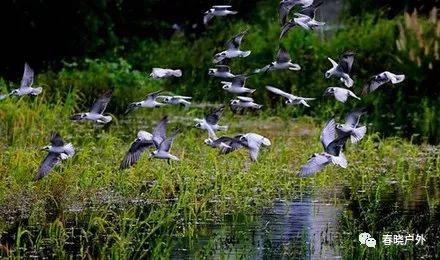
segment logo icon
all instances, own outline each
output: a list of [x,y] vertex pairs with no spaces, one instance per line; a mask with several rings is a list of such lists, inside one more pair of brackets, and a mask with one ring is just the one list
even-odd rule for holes
[[375,247],[376,245],[376,240],[374,238],[373,239],[369,233],[364,232],[364,233],[359,234],[359,241],[361,244],[365,244],[368,247]]

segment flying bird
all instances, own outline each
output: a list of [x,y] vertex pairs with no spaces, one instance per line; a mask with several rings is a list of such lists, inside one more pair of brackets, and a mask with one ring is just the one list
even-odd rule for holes
[[256,69],[255,73],[267,72],[268,71],[277,70],[288,69],[294,71],[300,70],[302,68],[297,64],[292,64],[290,56],[284,47],[280,47],[278,53],[277,52],[277,57],[275,61],[268,65],[267,65],[261,69]]
[[34,79],[34,72],[32,68],[30,67],[28,63],[25,63],[24,68],[24,72],[21,80],[20,87],[16,89],[13,89],[9,94],[0,96],[0,100],[4,99],[9,96],[21,96],[30,95],[34,96],[38,95],[42,92],[42,88],[40,87],[32,87]]
[[233,11],[229,10],[227,10],[233,6],[227,5],[213,5],[209,10],[204,13],[204,16],[203,21],[205,25],[206,26],[211,19],[215,17],[218,17],[230,15],[234,15],[238,13],[237,11]]
[[259,109],[263,106],[262,105],[255,103],[253,99],[251,97],[247,97],[239,96],[235,99],[231,100],[229,104],[232,110],[235,111],[240,108],[247,109],[245,108],[255,109]]
[[390,82],[393,84],[397,84],[401,82],[405,79],[405,75],[401,74],[402,75],[397,75],[387,71],[381,73],[371,77],[368,82],[364,85],[363,92],[362,94],[365,95],[372,92],[384,84]]
[[286,23],[288,14],[293,7],[297,5],[301,5],[304,8],[309,6],[312,5],[314,0],[281,0],[279,4],[278,12],[279,14],[279,18],[281,26],[282,26]]
[[35,181],[37,181],[48,175],[53,168],[59,163],[64,160],[73,156],[75,152],[74,148],[70,143],[66,144],[58,133],[54,133],[51,137],[51,145],[44,147],[43,150],[48,151],[48,153],[40,165],[34,178]]
[[251,51],[244,51],[240,50],[240,46],[243,38],[247,32],[247,30],[244,30],[229,40],[226,45],[228,49],[219,53],[215,54],[213,61],[214,63],[218,63],[224,60],[225,59],[229,59],[239,57],[246,57],[250,55]]
[[235,138],[224,136],[218,138],[212,128],[208,126],[207,128],[208,132],[208,138],[204,140],[205,144],[212,147],[213,148],[217,148],[221,149],[226,148],[231,148],[236,146],[237,145],[243,145],[243,143],[239,140]]
[[50,142],[52,144],[42,148],[42,150],[44,150],[48,152],[59,154],[62,160],[64,160],[71,157],[75,154],[75,149],[71,143],[66,144],[58,132],[56,132],[52,134]]
[[182,96],[176,95],[174,96],[160,96],[157,98],[161,98],[164,100],[161,102],[168,104],[178,105],[181,104],[185,106],[187,106],[191,105],[191,102],[187,100],[191,100],[193,98],[188,96]]
[[344,124],[336,124],[336,129],[338,133],[338,136],[344,136],[349,135],[351,138],[351,142],[354,144],[358,143],[365,135],[367,130],[366,126],[358,127],[360,119],[360,118],[364,113],[364,109],[357,109],[347,115],[346,120]]
[[348,139],[349,135],[338,137],[336,135],[336,123],[334,118],[331,118],[326,124],[321,134],[320,140],[324,150],[324,152],[316,153],[310,158],[306,164],[301,167],[299,175],[301,177],[305,177],[310,176],[319,171],[325,166],[331,163],[339,166],[343,168],[347,168],[348,164],[346,159],[342,151],[343,147]]
[[98,123],[106,124],[112,121],[112,117],[110,116],[104,116],[103,114],[112,96],[112,92],[113,91],[109,90],[96,100],[93,105],[89,112],[83,113],[77,113],[71,116],[69,120],[76,121],[94,121]]
[[226,81],[222,81],[220,82],[224,85],[222,87],[224,90],[234,94],[238,94],[251,93],[255,92],[255,89],[250,89],[245,87],[246,79],[247,81],[248,76],[240,75],[236,76],[232,79],[232,82]]
[[285,104],[288,105],[297,105],[301,104],[307,107],[310,107],[308,103],[306,101],[316,100],[314,99],[316,98],[309,98],[299,97],[283,91],[277,88],[270,86],[266,86],[266,89],[271,92],[275,94],[279,95],[285,98],[286,99]]
[[325,96],[334,96],[336,100],[341,102],[344,103],[347,101],[350,96],[359,100],[362,100],[351,91],[350,90],[338,87],[329,87],[325,90],[324,95]]
[[197,122],[195,126],[195,127],[203,130],[207,130],[209,126],[212,130],[216,131],[219,130],[223,131],[227,131],[228,127],[229,126],[222,126],[218,125],[218,122],[220,118],[223,114],[225,108],[226,107],[222,106],[213,110],[208,114],[206,115],[204,119],[197,119],[199,118],[193,119]]
[[216,68],[210,68],[208,72],[208,75],[215,77],[222,78],[234,78],[235,76],[235,75],[231,73],[230,68],[226,65],[216,65]]
[[170,163],[170,160],[174,160],[179,161],[179,158],[171,154],[170,151],[175,137],[180,131],[179,129],[175,130],[167,139],[166,134],[166,128],[169,122],[167,116],[164,116],[154,130],[152,136],[152,140],[156,149],[156,150],[150,153],[150,158],[164,159],[168,160],[168,163]]
[[181,77],[182,75],[182,71],[179,69],[175,70],[171,69],[155,68],[153,68],[151,74],[150,72],[150,77],[154,79],[157,79],[171,77]]
[[124,169],[131,167],[140,159],[140,157],[148,148],[154,144],[153,140],[153,136],[151,133],[144,131],[139,131],[137,135],[137,137],[132,143],[128,151],[124,157],[119,168]]
[[316,28],[317,27],[325,25],[325,23],[323,22],[316,21],[315,18],[316,9],[323,3],[321,2],[312,5],[301,9],[299,13],[295,13],[293,18],[289,20],[289,22],[284,23],[282,27],[280,35],[280,39],[286,35],[292,28],[298,25],[299,26],[306,30],[311,30]]
[[135,102],[129,104],[125,112],[125,114],[127,114],[132,111],[138,108],[154,108],[165,105],[164,103],[157,102],[156,100],[159,96],[162,91],[163,90],[159,90],[159,91],[148,93],[143,101]]
[[[261,135],[254,133],[247,133],[247,134],[235,136],[233,141],[223,141],[227,146],[222,147],[220,153],[223,154],[227,154],[236,150],[243,148],[248,149],[250,157],[252,161],[257,161],[261,146],[267,146],[265,147],[272,145],[269,139]],[[241,142],[235,142],[236,138]]]
[[351,71],[352,66],[354,59],[354,53],[352,52],[347,52],[342,55],[342,56],[339,62],[340,63],[337,63],[332,59],[329,56],[328,59],[332,64],[332,68],[330,70],[326,71],[325,76],[327,78],[331,78],[329,77],[334,76],[338,78],[349,88],[353,87],[354,82],[351,78],[349,74]]

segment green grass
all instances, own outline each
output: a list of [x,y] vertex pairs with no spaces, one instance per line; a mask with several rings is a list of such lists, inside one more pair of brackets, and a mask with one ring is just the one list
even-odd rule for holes
[[[267,114],[239,116],[226,113],[222,121],[231,125],[228,135],[246,132],[260,133],[272,140],[272,147],[262,150],[258,163],[250,163],[245,150],[220,157],[215,150],[203,144],[206,133],[192,127],[193,121],[171,116],[170,129],[179,126],[185,130],[176,139],[171,151],[182,160],[168,165],[165,161],[149,160],[146,153],[135,167],[124,171],[118,169],[121,160],[139,129],[150,131],[162,115],[186,115],[188,111],[168,107],[157,110],[139,110],[126,120],[121,116],[106,130],[90,124],[76,124],[68,121],[68,116],[77,109],[78,99],[74,94],[69,94],[67,99],[56,104],[47,103],[43,98],[8,99],[1,103],[0,126],[0,212],[3,216],[0,226],[4,236],[7,231],[15,233],[12,244],[3,245],[1,253],[5,256],[46,255],[61,257],[78,254],[84,257],[97,257],[130,258],[166,256],[171,254],[174,237],[194,237],[197,233],[195,223],[201,220],[222,220],[226,214],[257,214],[262,207],[270,205],[275,198],[291,199],[311,189],[316,196],[335,204],[350,202],[341,216],[341,240],[337,245],[344,256],[356,255],[363,258],[407,255],[402,249],[380,247],[380,251],[365,250],[353,241],[361,231],[369,231],[376,235],[387,231],[420,228],[420,232],[438,232],[438,228],[426,223],[417,225],[411,220],[382,209],[393,199],[388,198],[390,189],[396,193],[395,200],[404,208],[413,202],[414,194],[418,193],[421,201],[428,204],[424,212],[435,214],[440,201],[438,180],[440,169],[438,147],[414,144],[399,138],[382,138],[371,132],[358,146],[348,144],[346,155],[350,163],[347,170],[330,166],[312,178],[302,179],[297,176],[300,166],[307,161],[310,155],[321,150],[319,136],[322,124],[306,117],[295,119],[274,117]],[[79,150],[74,157],[65,161],[44,179],[38,182],[33,181],[36,170],[46,154],[38,149],[47,144],[51,131],[58,131]],[[438,251],[438,244],[431,248],[411,251],[414,257]],[[344,199],[337,198],[331,190],[342,186]],[[196,108],[188,114],[200,117],[205,111]],[[210,251],[206,248],[196,248],[200,255]],[[65,241],[75,244],[70,252]],[[391,220],[383,222],[384,214],[389,214]]]

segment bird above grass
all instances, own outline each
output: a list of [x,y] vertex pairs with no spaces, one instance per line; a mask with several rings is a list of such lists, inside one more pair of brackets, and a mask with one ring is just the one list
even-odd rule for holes
[[160,91],[157,91],[149,93],[146,95],[144,100],[138,102],[134,102],[128,105],[127,110],[126,108],[125,114],[127,114],[136,109],[141,108],[154,108],[166,105],[164,104],[156,101],[162,91],[163,90],[158,90]]
[[240,46],[243,38],[246,34],[248,30],[244,30],[229,40],[226,45],[227,46],[227,50],[221,52],[214,55],[213,63],[218,63],[224,60],[225,59],[230,59],[240,57],[246,57],[250,55],[252,53],[249,50],[245,51],[240,50]]
[[207,130],[209,128],[208,127],[215,131],[219,130],[222,131],[227,131],[228,127],[228,126],[224,125],[222,126],[218,124],[219,119],[220,119],[224,112],[225,107],[221,106],[212,110],[202,119],[194,118],[196,119],[193,120],[197,122],[195,126],[195,127],[203,130]]
[[76,121],[93,121],[97,123],[104,124],[106,124],[112,121],[112,117],[110,116],[104,116],[103,114],[112,96],[112,91],[110,90],[106,92],[95,101],[92,107],[89,112],[81,113],[77,113],[71,116],[69,120]]
[[0,100],[4,99],[9,96],[23,96],[27,95],[36,96],[42,93],[42,87],[33,87],[34,77],[34,72],[32,68],[31,68],[27,62],[26,64],[25,62],[23,75],[21,80],[20,87],[16,89],[13,89],[9,94],[0,96]]
[[204,13],[203,21],[205,25],[206,26],[211,19],[215,17],[221,17],[229,15],[234,15],[238,13],[237,11],[236,11],[227,10],[233,7],[229,5],[214,5],[208,10]]
[[297,64],[292,63],[291,57],[285,48],[281,46],[278,51],[277,56],[275,61],[270,64],[265,66],[265,67],[256,70],[255,73],[261,73],[276,70],[282,70],[286,69],[294,71],[298,71],[302,68]]
[[332,68],[327,71],[326,70],[325,77],[327,78],[331,78],[329,77],[334,76],[340,79],[340,81],[344,83],[346,87],[350,88],[352,87],[354,83],[353,79],[349,75],[351,71],[354,59],[354,53],[352,52],[347,52],[342,55],[342,56],[339,62],[340,63],[337,63],[332,59],[329,56],[328,59],[332,64]]
[[392,84],[396,84],[400,83],[405,79],[405,75],[402,74],[400,75],[395,74],[388,71],[386,71],[371,77],[368,81],[364,86],[362,95],[366,95],[374,91],[378,88],[384,84],[391,82]]
[[279,95],[285,98],[286,99],[285,104],[288,105],[297,105],[301,104],[307,107],[311,107],[310,106],[306,101],[311,101],[316,99],[314,98],[309,98],[299,97],[283,91],[277,88],[270,86],[266,86],[266,89],[271,92],[275,94]]
[[179,158],[171,154],[170,151],[175,137],[180,131],[179,129],[175,130],[169,137],[166,137],[166,129],[169,122],[168,116],[163,117],[154,130],[152,136],[152,140],[156,149],[156,150],[150,153],[150,158],[162,159],[166,159],[170,164],[170,160],[174,160],[179,161]]

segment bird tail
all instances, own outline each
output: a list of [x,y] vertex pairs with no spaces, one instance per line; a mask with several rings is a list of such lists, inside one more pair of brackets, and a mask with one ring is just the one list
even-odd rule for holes
[[292,62],[289,66],[289,70],[296,71],[301,70],[301,69],[300,65],[296,64],[292,64]]
[[176,69],[178,70],[175,70],[171,73],[173,73],[173,76],[177,77],[181,77],[182,75],[182,71],[180,69]]
[[251,53],[251,51],[245,51],[242,53],[242,57],[248,57]]
[[405,75],[403,74],[399,75],[395,75],[395,78],[391,78],[391,82],[394,84],[397,84],[401,82],[405,79]]
[[361,98],[360,98],[353,93],[354,92],[349,91],[349,95],[353,97],[354,98],[359,99],[357,100],[361,100]]
[[303,98],[300,102],[302,104],[307,107],[311,107],[310,106]]
[[224,126],[220,126],[219,125],[218,130],[223,131],[227,131],[228,130],[228,126],[226,125]]
[[34,96],[41,94],[42,92],[42,87],[38,87],[34,88],[34,89],[32,93],[32,95],[36,95]]
[[65,153],[68,157],[72,157],[75,153],[75,150],[72,144],[71,143],[67,143],[69,144],[66,144],[64,148],[65,152]]
[[69,119],[73,121],[76,121],[81,120],[82,114],[80,113],[76,113],[78,114],[75,114],[71,116],[70,117]]
[[112,117],[110,116],[103,116],[96,122],[106,124],[112,121]]
[[271,145],[271,141],[267,138],[263,138],[262,140],[262,144],[265,146],[270,146]]
[[362,126],[362,127],[357,128],[353,130],[353,132],[351,136],[351,142],[354,144],[358,143],[365,135],[367,130],[366,126]]
[[331,157],[332,163],[339,166],[343,168],[347,168],[348,164],[347,160],[345,156],[341,151],[339,155],[340,156],[333,156]]
[[353,78],[352,80],[351,78],[347,73],[346,77],[342,78],[341,78],[346,86],[349,88],[351,88],[354,84]]

